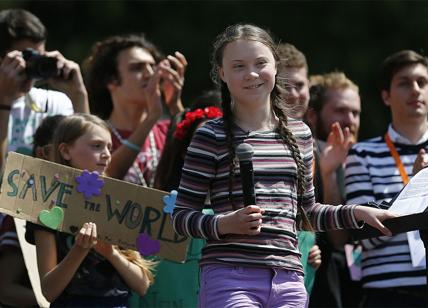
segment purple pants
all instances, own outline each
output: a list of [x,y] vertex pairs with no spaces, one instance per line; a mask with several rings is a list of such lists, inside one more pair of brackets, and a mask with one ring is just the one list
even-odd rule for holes
[[242,266],[233,266],[218,264],[210,264],[202,266],[200,281],[199,307],[203,308],[214,307],[212,308],[226,307],[307,307],[308,301],[308,296],[304,284],[304,277],[298,272],[273,268],[258,268]]

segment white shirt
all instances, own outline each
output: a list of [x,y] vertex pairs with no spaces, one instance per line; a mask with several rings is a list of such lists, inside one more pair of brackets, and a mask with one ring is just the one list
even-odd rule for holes
[[46,116],[59,115],[69,115],[73,114],[73,107],[70,99],[64,93],[56,91],[36,88],[32,88],[27,94],[17,99],[12,105],[9,119],[8,136],[8,151],[14,151],[24,154],[31,155],[32,151],[33,136],[37,128]]

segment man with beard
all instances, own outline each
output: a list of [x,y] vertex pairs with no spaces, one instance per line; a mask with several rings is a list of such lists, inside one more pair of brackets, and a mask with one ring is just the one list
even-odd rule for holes
[[[360,121],[361,104],[358,87],[341,72],[332,72],[322,75],[312,76],[310,82],[310,95],[309,108],[304,118],[311,128],[315,139],[314,145],[315,149],[315,171],[314,184],[319,197],[317,201],[335,205],[344,204],[344,164],[349,147],[357,140]],[[317,234],[317,242],[322,252],[322,264],[317,274],[313,292],[311,297],[310,306],[317,307],[340,307],[355,306],[359,299],[359,286],[350,280],[343,250],[343,244],[348,239],[345,231],[332,231],[330,232]]]
[[[381,202],[391,200],[403,187],[412,175],[427,165],[427,161],[425,152],[428,148],[428,58],[410,50],[404,50],[393,54],[384,60],[381,67],[380,76],[380,90],[382,99],[385,105],[390,108],[392,121],[385,133],[380,136],[360,142],[354,145],[350,151],[346,161],[346,190],[347,202],[362,204],[371,201]],[[426,277],[425,264],[416,268],[412,264],[408,235],[404,233],[389,237],[372,238],[361,242],[363,247],[361,263],[362,267],[362,283],[365,295],[364,307],[426,307]]]
[[[333,72],[322,75],[311,76],[310,99],[308,111],[305,116],[305,120],[311,128],[316,141],[316,149],[319,154],[322,186],[322,201],[328,204],[341,204],[345,201],[343,175],[343,166],[348,151],[351,145],[357,141],[360,122],[361,105],[358,87],[341,72]],[[326,159],[327,154],[335,154],[335,159]],[[332,149],[336,153],[329,153]],[[342,146],[333,146],[340,144]]]

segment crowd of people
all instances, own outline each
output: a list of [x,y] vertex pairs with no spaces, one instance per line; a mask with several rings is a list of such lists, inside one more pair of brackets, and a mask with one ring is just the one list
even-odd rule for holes
[[[181,101],[188,59],[180,52],[165,56],[142,34],[128,34],[112,36],[95,43],[81,67],[57,51],[45,51],[46,28],[37,17],[25,10],[9,9],[0,12],[0,170],[4,168],[6,153],[13,151],[134,183],[167,191],[178,190],[172,221],[176,233],[191,238],[185,264],[143,257],[137,252],[99,241],[96,224],[85,220],[76,234],[61,233],[36,224],[26,223],[25,240],[36,247],[41,292],[52,307],[407,307],[426,307],[426,267],[414,267],[406,234],[393,235],[381,222],[396,216],[387,210],[363,205],[373,201],[380,203],[392,199],[414,175],[428,164],[428,58],[410,50],[399,51],[387,57],[380,66],[380,96],[391,113],[391,122],[384,135],[363,141],[358,140],[362,99],[357,85],[340,71],[311,76],[305,55],[292,44],[278,44],[266,30],[252,24],[236,24],[228,27],[214,39],[211,75],[215,86],[188,103]],[[37,306],[38,302],[29,279],[12,217],[0,213],[0,307]],[[248,205],[244,203],[242,179],[235,148],[243,142],[252,146],[256,203]],[[42,72],[29,72],[27,50],[56,60],[56,68],[47,76]],[[354,243],[346,229],[360,229],[364,222],[379,229],[383,236]],[[361,260],[361,277],[351,276],[347,251]]]

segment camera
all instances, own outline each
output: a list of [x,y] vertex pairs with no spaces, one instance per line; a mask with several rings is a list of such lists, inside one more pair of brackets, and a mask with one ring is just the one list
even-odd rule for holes
[[57,59],[55,58],[42,55],[34,49],[26,49],[22,51],[23,57],[26,62],[26,74],[28,78],[37,79],[47,79],[53,77],[60,76],[60,71],[57,67]]

